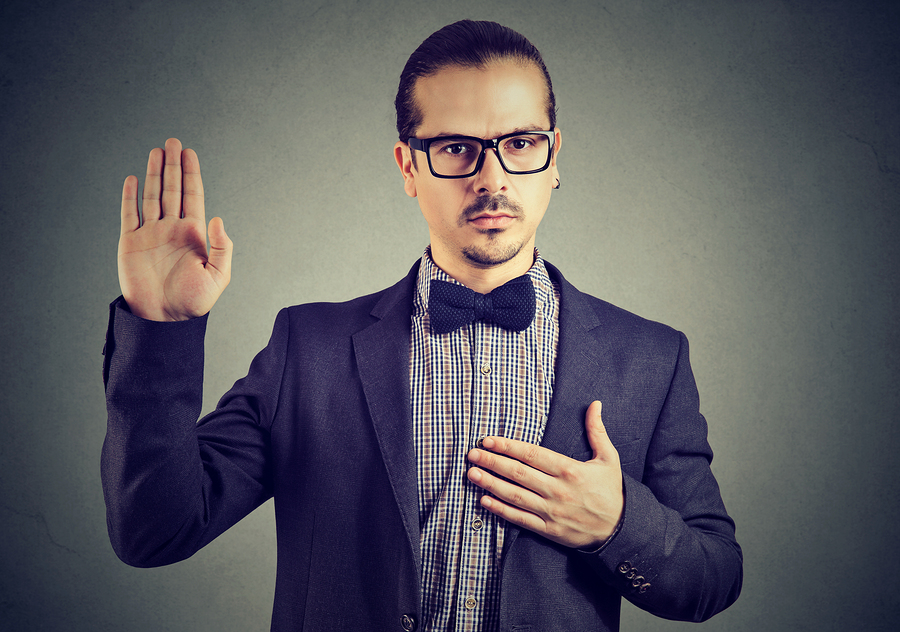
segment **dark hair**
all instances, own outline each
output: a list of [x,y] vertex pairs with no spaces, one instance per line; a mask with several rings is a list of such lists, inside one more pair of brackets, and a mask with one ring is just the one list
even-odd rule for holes
[[421,123],[422,115],[414,99],[415,82],[420,78],[430,76],[449,66],[484,68],[491,62],[508,59],[534,63],[542,72],[546,82],[548,94],[547,105],[551,130],[556,127],[556,105],[550,77],[539,51],[520,33],[494,22],[463,20],[444,27],[427,38],[410,56],[402,72],[395,102],[399,139],[406,143]]

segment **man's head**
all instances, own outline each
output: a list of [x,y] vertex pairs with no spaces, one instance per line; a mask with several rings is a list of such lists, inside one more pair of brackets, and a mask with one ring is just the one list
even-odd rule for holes
[[[549,202],[551,190],[558,180],[556,157],[561,144],[561,134],[555,127],[555,103],[547,71],[537,50],[521,35],[497,24],[465,21],[451,25],[430,36],[411,57],[402,75],[396,103],[401,141],[394,146],[395,158],[403,176],[406,193],[417,199],[430,231],[432,259],[450,275],[467,284],[493,281],[522,274],[531,266],[535,233]],[[410,137],[418,140],[415,149],[408,144]]]
[[423,114],[416,103],[414,91],[417,81],[422,78],[431,76],[448,67],[477,68],[482,69],[492,62],[507,60],[532,63],[542,72],[546,85],[546,106],[551,130],[556,127],[556,104],[551,79],[540,53],[524,36],[517,32],[494,22],[463,20],[444,27],[427,38],[410,56],[402,72],[395,102],[398,135],[402,142],[415,135]]

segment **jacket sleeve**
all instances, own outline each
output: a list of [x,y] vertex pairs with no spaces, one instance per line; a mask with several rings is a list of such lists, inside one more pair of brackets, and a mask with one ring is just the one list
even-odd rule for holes
[[624,474],[625,508],[618,532],[596,553],[587,554],[595,567],[612,587],[638,607],[665,618],[690,621],[703,621],[731,605],[739,597],[742,581],[742,552],[736,541],[734,523],[725,510],[717,483],[710,469],[712,453],[707,441],[707,424],[699,410],[699,397],[690,366],[687,339],[679,333],[679,348],[668,391],[650,441],[642,473],[639,477]]
[[215,411],[197,423],[201,411],[206,317],[175,323],[150,322],[132,315],[121,298],[111,304],[104,363],[108,424],[101,457],[101,471],[111,544],[120,559],[133,566],[160,566],[187,558],[273,495],[269,458],[269,428],[278,400],[287,336],[287,318],[279,316],[269,345],[254,359],[247,377],[237,382]]

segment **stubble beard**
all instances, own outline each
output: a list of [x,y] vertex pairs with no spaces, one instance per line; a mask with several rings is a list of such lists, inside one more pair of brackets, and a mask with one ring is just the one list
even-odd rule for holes
[[[521,251],[524,246],[524,242],[519,243],[505,244],[497,244],[492,249],[490,246],[482,247],[475,247],[471,246],[463,249],[462,253],[466,260],[478,267],[484,268],[488,268],[500,265],[509,261],[516,257]],[[493,233],[499,233],[503,231],[493,230],[487,231],[492,238]]]
[[[503,243],[501,238],[506,229],[486,229],[479,232],[488,238],[489,242],[487,246],[467,246],[462,249],[462,255],[471,263],[478,267],[485,268],[497,266],[512,260],[520,253],[525,245],[525,240],[515,243]],[[481,196],[463,210],[459,220],[461,226],[467,223],[469,219],[487,210],[494,211],[503,209],[510,212],[518,221],[525,215],[521,206],[504,195],[500,194],[495,196]]]

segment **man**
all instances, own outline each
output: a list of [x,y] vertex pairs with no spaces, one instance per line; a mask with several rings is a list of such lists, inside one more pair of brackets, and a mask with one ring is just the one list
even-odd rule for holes
[[430,231],[430,247],[405,278],[387,290],[342,304],[301,305],[280,312],[269,344],[212,413],[195,426],[200,407],[205,316],[229,281],[232,245],[219,218],[210,221],[208,253],[200,171],[196,155],[172,139],[149,156],[141,223],[134,176],[124,183],[118,264],[123,297],[112,304],[105,368],[110,423],[103,452],[103,476],[112,544],[123,561],[143,567],[171,563],[191,555],[268,498],[275,497],[279,555],[272,630],[617,630],[621,597],[668,619],[704,620],[733,603],[741,587],[741,554],[709,466],[711,456],[683,335],[578,292],[534,248],[536,230],[559,181],[557,157],[562,145],[550,79],[537,50],[518,33],[492,23],[463,21],[440,30],[423,42],[404,68],[396,104],[400,139],[393,149],[408,195],[417,197]]

